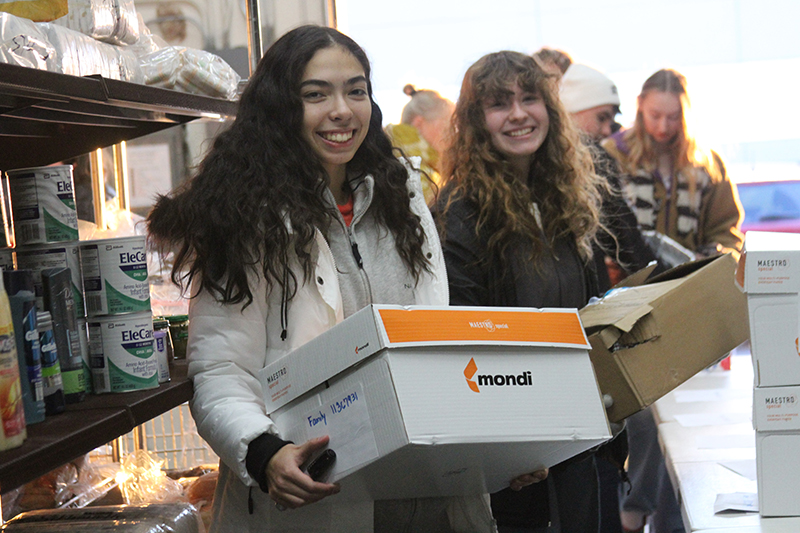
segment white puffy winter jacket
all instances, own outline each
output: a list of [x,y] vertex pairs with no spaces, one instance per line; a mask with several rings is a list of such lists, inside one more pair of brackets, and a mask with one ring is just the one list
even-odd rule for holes
[[[336,495],[300,509],[278,512],[269,497],[262,492],[246,470],[245,459],[249,443],[265,431],[281,436],[265,411],[260,383],[257,377],[259,370],[343,320],[342,302],[333,257],[323,234],[317,229],[312,255],[315,266],[311,283],[301,284],[288,306],[288,322],[291,326],[285,341],[281,340],[280,289],[269,293],[263,279],[252,281],[253,303],[242,310],[241,305],[222,305],[205,291],[192,299],[190,305],[190,326],[188,347],[189,375],[194,385],[194,396],[190,404],[199,432],[221,458],[220,475],[215,496],[212,532],[351,532],[372,531],[372,502],[345,502],[343,495]],[[414,294],[416,305],[448,305],[448,286],[441,248],[432,218],[424,200],[418,175],[411,171],[408,186],[413,211],[420,216],[426,237],[423,251],[432,263],[432,275],[424,272]],[[456,530],[476,532],[494,530],[487,495],[453,499],[447,511]],[[297,280],[303,280],[302,271],[296,270]],[[253,512],[248,511],[248,500],[252,500]]]

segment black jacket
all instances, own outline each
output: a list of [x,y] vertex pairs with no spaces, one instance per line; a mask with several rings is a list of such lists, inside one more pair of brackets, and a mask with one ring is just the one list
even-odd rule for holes
[[[581,259],[573,239],[559,239],[550,250],[542,256],[536,268],[529,262],[531,243],[521,238],[507,249],[507,257],[486,257],[487,245],[492,230],[488,228],[479,235],[475,234],[478,206],[474,202],[461,198],[454,201],[445,216],[435,213],[442,230],[442,243],[449,281],[451,305],[529,307],[561,307],[582,308],[598,290],[594,262]],[[591,461],[590,465],[580,465],[582,474],[578,474],[578,482],[567,481],[575,478],[575,473],[566,472],[571,460],[552,468],[549,481],[531,485],[518,492],[507,489],[491,495],[493,515],[501,526],[531,527],[547,526],[550,518],[548,484],[563,475],[563,484],[569,484],[570,495],[565,502],[559,502],[559,516],[568,513],[587,531],[592,531],[591,520],[597,520],[597,508],[591,505],[592,500],[597,501],[597,485],[582,480],[584,475],[596,477],[592,457],[583,457],[581,461]],[[449,193],[446,188],[441,194],[439,206],[444,206]],[[580,508],[571,509],[571,503]]]
[[[450,207],[445,218],[436,210],[435,215],[442,231],[442,242],[450,289],[450,305],[530,307],[583,307],[591,296],[597,294],[598,289],[594,264],[581,259],[574,242],[570,239],[562,239],[556,242],[552,250],[542,256],[537,267],[530,263],[530,242],[520,238],[509,247],[507,257],[487,257],[488,241],[493,230],[486,227],[480,236],[476,234],[478,207],[474,202],[459,197]],[[449,192],[446,188],[441,194],[439,206],[444,205]]]

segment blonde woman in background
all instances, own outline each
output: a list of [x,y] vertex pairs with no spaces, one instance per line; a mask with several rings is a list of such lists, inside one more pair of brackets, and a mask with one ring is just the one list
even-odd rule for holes
[[[404,87],[404,93],[412,99],[403,108],[400,124],[386,126],[385,130],[395,147],[401,149],[406,156],[419,156],[422,161],[421,170],[437,185],[440,180],[440,156],[448,146],[449,139],[448,134],[451,117],[455,108],[454,103],[433,90],[417,90],[413,85],[409,84]],[[423,189],[426,199],[430,204],[434,195],[434,189],[427,180],[423,180]]]
[[728,179],[723,162],[717,154],[698,145],[687,124],[689,100],[685,76],[673,70],[663,68],[651,76],[644,84],[638,99],[638,108],[634,127],[618,132],[603,142],[603,146],[620,164],[624,174],[624,190],[643,230],[653,229],[674,239],[693,252],[707,256],[720,252],[741,251],[743,236],[740,230],[743,212],[735,185]]
[[[735,186],[727,177],[723,163],[717,154],[698,145],[687,124],[689,100],[685,76],[673,70],[663,68],[646,80],[639,95],[636,119],[633,128],[615,133],[601,144],[619,163],[623,172],[622,180],[623,190],[641,228],[665,234],[699,256],[708,256],[723,252],[740,253],[743,239],[740,229],[743,213]],[[621,520],[625,531],[642,532],[650,515],[650,533],[675,533],[684,531],[680,510],[674,495],[657,439],[658,431],[649,408],[628,418],[630,492],[622,495]]]

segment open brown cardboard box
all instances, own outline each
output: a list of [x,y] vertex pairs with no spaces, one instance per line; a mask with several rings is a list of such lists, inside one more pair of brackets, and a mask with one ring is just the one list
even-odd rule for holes
[[603,298],[599,304],[588,305],[579,312],[592,346],[590,355],[601,392],[611,397],[613,403],[607,410],[609,421],[618,422],[650,405],[700,371],[717,362],[729,352],[749,338],[749,330],[746,298],[735,283],[736,262],[730,253],[681,265],[632,288],[626,280],[622,282],[626,287]]

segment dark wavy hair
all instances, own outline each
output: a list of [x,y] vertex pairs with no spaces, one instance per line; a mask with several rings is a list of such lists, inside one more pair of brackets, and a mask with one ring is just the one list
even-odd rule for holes
[[[595,172],[590,151],[582,143],[577,130],[560,102],[552,74],[548,73],[536,59],[518,52],[504,51],[484,56],[469,68],[465,75],[453,120],[454,140],[444,157],[444,190],[450,192],[442,207],[442,219],[446,218],[448,208],[456,198],[462,197],[479,205],[476,231],[480,233],[485,227],[491,230],[486,258],[498,257],[503,262],[507,249],[521,238],[531,243],[534,266],[545,247],[541,234],[550,245],[558,238],[571,237],[584,260],[592,257],[592,243],[600,223],[601,192],[608,186]],[[484,103],[507,96],[509,84],[515,83],[523,90],[542,96],[549,119],[548,133],[533,158],[526,184],[516,178],[507,157],[495,148],[485,122]],[[531,208],[532,200],[538,205],[542,228]]]
[[393,234],[400,258],[415,278],[430,267],[422,251],[423,232],[419,217],[412,213],[406,183],[409,172],[392,154],[391,143],[382,129],[382,113],[373,98],[369,62],[364,51],[350,38],[331,28],[309,25],[287,32],[265,52],[240,99],[237,115],[230,128],[218,135],[194,178],[168,195],[159,197],[148,218],[148,231],[158,249],[175,251],[171,280],[183,287],[199,281],[197,292],[210,289],[221,303],[252,303],[251,275],[263,275],[270,288],[277,284],[292,298],[299,283],[289,266],[296,259],[302,267],[305,282],[310,278],[313,268],[311,250],[316,228],[325,231],[337,209],[323,200],[329,179],[318,157],[302,135],[304,109],[299,87],[307,64],[319,50],[337,46],[351,53],[364,68],[372,111],[367,136],[347,166],[349,181],[360,180],[368,173],[375,179],[372,209],[378,221]]

